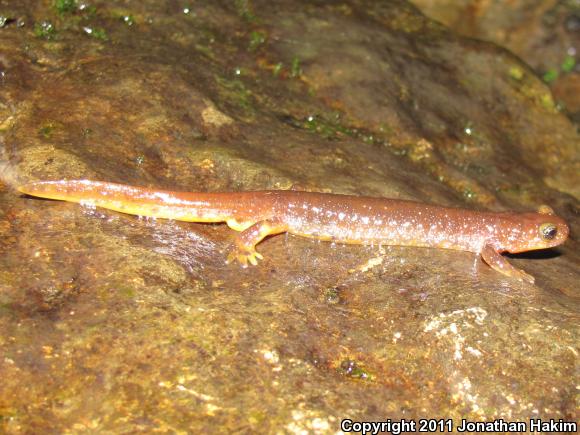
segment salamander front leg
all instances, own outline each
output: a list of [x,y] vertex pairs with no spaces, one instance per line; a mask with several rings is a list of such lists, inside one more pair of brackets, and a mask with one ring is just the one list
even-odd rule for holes
[[534,277],[519,269],[513,266],[498,252],[490,245],[485,245],[481,253],[482,259],[493,269],[503,274],[517,279],[521,281],[526,281],[533,284],[534,282]]
[[243,267],[247,267],[248,264],[257,265],[257,259],[263,259],[263,256],[256,251],[255,246],[263,240],[267,236],[281,233],[287,231],[287,225],[276,219],[270,219],[257,222],[237,235],[235,242],[235,247],[228,256],[227,262],[230,263],[235,260],[239,261]]

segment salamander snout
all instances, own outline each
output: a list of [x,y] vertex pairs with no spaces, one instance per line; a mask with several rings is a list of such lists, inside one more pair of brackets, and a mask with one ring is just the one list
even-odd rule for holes
[[546,205],[541,205],[538,209],[537,215],[543,222],[539,224],[538,230],[540,237],[548,247],[556,246],[564,242],[569,237],[569,228],[566,222],[560,217],[556,216],[552,208]]

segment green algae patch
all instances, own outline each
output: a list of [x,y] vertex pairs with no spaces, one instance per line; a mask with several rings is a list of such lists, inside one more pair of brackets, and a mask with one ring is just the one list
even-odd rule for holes
[[249,39],[249,43],[248,47],[249,51],[255,51],[266,43],[267,39],[267,35],[265,32],[259,31],[252,31],[250,34]]
[[558,110],[551,94],[549,93],[544,93],[544,94],[540,96],[540,99],[542,107],[547,110],[553,112],[557,112]]
[[293,57],[290,67],[290,77],[293,78],[299,78],[302,74],[301,62],[299,58],[297,57]]
[[54,123],[49,123],[44,125],[39,129],[39,133],[42,137],[49,140],[56,127]]
[[54,40],[57,35],[57,31],[55,26],[49,21],[43,21],[39,23],[35,23],[34,28],[34,33],[37,38],[48,40]]
[[221,76],[216,76],[216,82],[219,87],[219,91],[220,97],[224,100],[240,109],[244,117],[249,120],[255,118],[256,113],[254,105],[252,91],[248,89],[242,80],[236,79],[231,79]]
[[38,131],[39,135],[44,139],[51,139],[54,135],[60,131],[62,132],[65,126],[61,122],[55,121],[48,121],[41,126]]
[[545,82],[549,84],[553,83],[557,80],[559,76],[559,72],[555,69],[551,69],[544,73],[542,77]]
[[524,76],[524,72],[522,68],[518,66],[511,66],[509,70],[509,76],[513,79],[518,81],[522,80]]
[[105,30],[105,29],[97,27],[92,27],[84,26],[83,29],[84,33],[93,38],[99,40],[103,41],[107,41],[109,39]]
[[54,7],[57,13],[62,14],[73,13],[77,10],[78,6],[78,0],[55,0],[54,3]]
[[350,378],[357,379],[365,381],[373,381],[374,377],[370,372],[354,360],[344,360],[340,363],[339,370],[338,368],[339,373]]
[[358,131],[345,126],[341,122],[341,118],[339,114],[335,114],[328,117],[321,115],[309,115],[302,123],[303,128],[307,129],[307,130],[317,134],[326,139],[334,139],[344,135],[353,137],[357,137]]
[[122,21],[128,26],[133,26],[136,22],[134,16],[130,14],[124,14],[121,18]]
[[549,90],[546,85],[532,76],[526,76],[516,84],[518,90],[522,95],[531,100],[536,104],[537,104],[545,110],[552,113],[558,113],[558,109]]
[[97,19],[102,23],[105,16],[100,16],[95,6],[80,4],[75,0],[57,0],[52,3],[52,7],[46,11],[52,15],[52,17],[36,23],[33,30],[36,37],[50,41],[54,40],[63,41],[67,39],[69,35],[81,32],[94,38],[105,42],[109,39],[104,28],[93,24]]
[[561,68],[561,70],[565,73],[569,73],[573,71],[577,64],[576,58],[573,56],[568,55],[570,56],[566,56],[566,57],[562,63]]
[[564,59],[561,65],[557,68],[550,68],[542,75],[542,79],[548,84],[552,84],[558,80],[562,74],[568,74],[572,72],[576,66],[577,62],[575,57],[568,55]]
[[343,119],[343,115],[338,112],[329,112],[306,116],[304,119],[296,119],[288,117],[285,120],[286,123],[295,127],[301,128],[318,135],[327,140],[334,140],[346,137],[359,139],[366,143],[380,145],[386,145],[386,141],[383,136],[383,129],[378,133],[374,133],[363,129],[359,129],[348,126],[348,123]]
[[256,20],[256,16],[254,10],[253,4],[252,4],[251,0],[236,0],[234,2],[237,12],[244,20],[248,22],[252,22]]
[[123,8],[112,8],[107,10],[107,15],[117,22],[121,22],[125,25],[129,27],[133,26],[145,20],[144,16],[139,16],[135,15],[133,11],[129,9]]
[[280,75],[283,70],[284,64],[281,62],[279,62],[273,65],[272,72],[273,76],[276,77],[280,76]]

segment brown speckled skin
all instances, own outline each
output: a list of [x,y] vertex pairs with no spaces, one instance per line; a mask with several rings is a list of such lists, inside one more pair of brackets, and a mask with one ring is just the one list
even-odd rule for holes
[[[33,182],[20,187],[20,191],[30,195],[79,203],[106,208],[130,214],[195,222],[225,222],[232,228],[241,232],[236,241],[237,249],[230,255],[230,259],[237,259],[245,266],[248,262],[254,264],[262,257],[254,248],[267,235],[287,232],[302,236],[345,243],[357,243],[446,248],[473,252],[481,255],[485,262],[498,271],[521,280],[533,281],[532,277],[510,265],[499,253],[508,251],[512,253],[552,247],[563,243],[568,236],[568,225],[544,205],[539,213],[483,212],[429,205],[411,201],[296,191],[275,191],[196,193],[162,191],[104,182],[85,180]],[[547,225],[553,226],[555,235],[549,239],[540,231]]]

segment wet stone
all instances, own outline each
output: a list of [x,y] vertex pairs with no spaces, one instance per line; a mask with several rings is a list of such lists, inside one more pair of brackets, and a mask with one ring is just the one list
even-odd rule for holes
[[[577,128],[542,81],[518,57],[492,43],[466,38],[423,14],[407,1],[253,1],[164,2],[128,1],[0,3],[0,295],[0,433],[118,433],[183,432],[337,433],[341,419],[366,420],[437,418],[480,420],[577,419],[579,276],[579,145]],[[571,239],[551,251],[513,255],[508,261],[537,278],[534,286],[500,275],[469,252],[409,247],[342,245],[286,235],[271,236],[257,246],[264,258],[255,268],[226,263],[236,232],[225,225],[142,218],[90,206],[31,198],[15,190],[24,182],[81,178],[180,191],[236,191],[293,189],[407,199],[479,210],[534,210],[546,203],[571,226]],[[562,95],[578,86],[573,79],[560,84]]]

